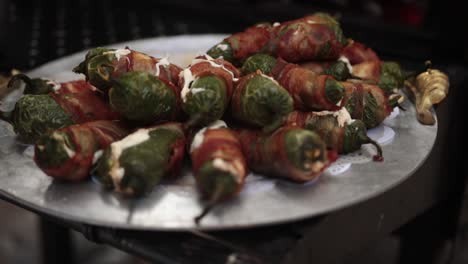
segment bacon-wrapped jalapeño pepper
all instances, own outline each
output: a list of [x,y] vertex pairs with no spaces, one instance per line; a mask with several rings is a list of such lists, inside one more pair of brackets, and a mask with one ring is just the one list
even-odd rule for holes
[[87,80],[101,90],[106,91],[112,84],[111,82],[112,78],[116,78],[125,73],[133,71],[142,71],[150,73],[162,80],[174,83],[176,86],[178,77],[181,68],[171,63],[165,58],[160,59],[152,57],[146,54],[129,49],[128,48],[122,49],[95,48],[89,51],[86,56],[84,61],[74,68],[73,71],[77,73],[81,73],[85,75]]
[[344,92],[344,87],[330,75],[320,75],[310,70],[300,67],[299,65],[288,63],[280,58],[276,59],[266,54],[257,54],[248,58],[245,62],[242,67],[243,72],[248,73],[258,70],[262,70],[266,74],[271,74],[284,88],[288,90],[294,101],[294,105],[295,109],[308,110],[337,110],[341,107],[338,102],[343,98]]
[[381,88],[375,85],[366,84],[361,82],[342,82],[345,88],[345,96],[342,103],[348,111],[353,119],[363,120],[367,128],[372,128],[378,126],[392,112],[394,107],[398,106],[401,95],[397,94],[387,96]]
[[108,104],[101,97],[96,90],[96,88],[83,80],[74,81],[57,84],[46,80],[38,80],[36,85],[44,87],[44,89],[28,84],[25,91],[31,91],[32,94],[27,94],[21,97],[16,104],[14,110],[9,116],[10,121],[19,137],[19,139],[27,143],[33,143],[42,135],[50,131],[73,124],[82,123],[97,120],[111,120],[118,119],[119,115],[111,110]]
[[281,24],[277,23],[272,25],[268,24],[262,24],[250,27],[243,31],[230,36],[225,39],[220,43],[211,48],[207,53],[211,56],[217,58],[222,56],[225,59],[236,62],[241,62],[253,54],[262,52],[277,56],[291,62],[295,62],[307,60],[326,59],[335,59],[339,57],[340,52],[346,44],[346,40],[337,21],[328,15],[321,13],[317,13],[299,19],[285,22]]
[[195,58],[192,62],[190,66],[183,70],[180,74],[180,78],[179,82],[183,88],[181,92],[182,104],[182,109],[190,117],[189,121],[191,125],[205,125],[221,118],[228,106],[233,92],[234,81],[236,81],[240,74],[238,70],[229,62],[221,59],[214,59],[207,55]]
[[194,137],[190,148],[193,172],[199,189],[204,197],[208,202],[207,206],[200,216],[196,218],[197,221],[203,217],[209,210],[213,206],[219,202],[230,198],[239,193],[244,184],[244,181],[247,174],[247,167],[240,143],[235,133],[229,129],[223,121],[218,120],[197,132]]
[[344,81],[351,78],[355,78],[363,80],[370,84],[375,84],[382,88],[387,94],[391,94],[394,90],[402,87],[405,77],[399,64],[391,61],[381,61],[375,52],[371,49],[360,43],[352,40],[343,50],[337,62],[310,62],[302,64],[301,66],[309,69],[321,74],[333,75],[337,80]]
[[142,128],[122,139],[113,143],[106,148],[93,170],[100,182],[106,187],[128,196],[139,196],[151,190],[164,177],[168,175],[176,175],[179,171],[184,154],[185,136],[180,123],[168,123],[149,128]]
[[47,175],[60,180],[75,181],[86,179],[89,175],[95,152],[104,148],[113,142],[119,140],[128,134],[128,131],[123,124],[117,121],[99,120],[80,124],[72,125],[52,132],[43,136],[36,142],[34,159],[36,163]]
[[244,154],[246,157],[249,168],[258,173],[289,179],[298,182],[305,182],[317,178],[326,167],[337,158],[337,153],[333,150],[328,150],[324,141],[314,132],[294,126],[286,126],[280,128],[270,135],[262,135],[259,131],[247,130],[242,130],[238,132],[238,137],[241,142]]
[[149,124],[158,122],[175,120],[179,112],[180,96],[180,89],[172,84],[149,73],[138,71],[134,71],[123,74],[112,81],[112,85],[109,91],[109,99],[111,107],[128,120],[142,124]]
[[284,89],[280,84],[270,77],[265,75],[259,71],[243,77],[238,82],[233,94],[231,102],[231,111],[234,117],[248,124],[260,127],[263,127],[264,131],[272,131],[280,126],[284,121],[284,117],[293,110],[293,101],[287,90]]
[[375,146],[378,152],[375,159],[380,159],[382,156],[382,151],[380,146],[373,140],[367,136],[367,130],[365,124],[360,120],[353,120],[345,108],[343,108],[338,111],[332,112],[328,111],[316,112],[303,112],[295,111],[289,114],[286,120],[286,125],[296,126],[316,132],[325,142],[328,148],[336,151],[340,154],[344,154],[356,151],[364,144],[371,144]]

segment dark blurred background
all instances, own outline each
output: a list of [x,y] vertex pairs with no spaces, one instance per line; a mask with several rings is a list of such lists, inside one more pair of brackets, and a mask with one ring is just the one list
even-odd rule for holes
[[[282,0],[276,1],[218,0],[177,0],[155,1],[134,0],[130,1],[106,0],[75,0],[71,1],[49,0],[21,1],[0,0],[0,72],[6,73],[14,68],[24,71],[34,68],[48,61],[92,47],[136,39],[183,34],[228,33],[239,31],[252,24],[263,21],[279,22],[300,17],[316,11],[329,12],[339,18],[346,36],[360,41],[377,51],[382,58],[400,61],[405,68],[417,68],[427,59],[431,59],[437,68],[449,69],[450,79],[459,84],[450,90],[463,89],[467,81],[465,68],[468,64],[468,17],[461,5],[462,1],[412,0],[385,1],[381,0]],[[41,247],[50,242],[41,239],[39,235],[40,226],[35,215],[1,201],[0,203],[0,263],[40,263]],[[75,234],[74,242],[77,247],[76,263],[140,263],[138,259],[104,246],[96,247]],[[395,263],[396,256],[391,249],[398,249],[398,240],[393,236],[378,243],[363,255],[360,263]],[[451,109],[456,114],[460,106]]]
[[263,1],[231,0],[216,1],[212,0],[123,1],[115,0],[77,0],[73,1],[47,0],[23,1],[1,0],[0,5],[0,71],[7,71],[13,67],[25,70],[33,68],[53,59],[91,47],[129,40],[169,35],[211,33],[229,33],[239,31],[247,26],[260,21],[282,21],[299,17],[315,11],[325,11],[339,17],[346,35],[363,42],[377,51],[384,58],[419,61],[430,58],[437,64],[460,63],[468,63],[467,35],[464,29],[468,24],[468,20],[457,0],[414,0],[385,1],[381,0],[320,0],[316,1],[298,0]]

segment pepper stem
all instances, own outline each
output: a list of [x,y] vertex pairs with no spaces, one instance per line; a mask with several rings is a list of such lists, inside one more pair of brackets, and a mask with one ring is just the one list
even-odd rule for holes
[[7,112],[1,112],[0,110],[0,120],[3,120],[7,122],[11,123],[12,119],[12,115],[13,111]]
[[403,74],[403,80],[407,80],[411,78],[415,77],[420,74],[429,70],[432,68],[432,64],[431,60],[426,60],[424,63],[424,67],[419,69],[415,71],[405,72]]
[[375,147],[377,151],[377,155],[374,155],[373,157],[374,161],[383,161],[383,152],[381,146],[375,141],[369,137],[367,137],[367,142],[365,143],[371,144]]
[[25,88],[25,92],[33,87],[32,79],[26,75],[21,73],[13,76],[12,76],[8,84],[8,89],[10,90],[14,90],[19,88],[21,86],[15,86],[18,81],[22,81],[26,84]]
[[403,96],[398,94],[393,94],[396,96],[390,95],[389,102],[389,104],[392,108],[397,107],[402,110],[405,111],[407,110],[400,104],[400,100],[401,98],[402,100]]
[[222,196],[225,188],[225,185],[221,184],[217,184],[216,186],[213,194],[200,214],[194,218],[195,223],[198,225],[203,218],[218,204],[218,202]]

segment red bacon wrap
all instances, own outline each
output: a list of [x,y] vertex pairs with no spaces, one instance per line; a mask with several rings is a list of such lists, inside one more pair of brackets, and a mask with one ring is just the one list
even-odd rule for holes
[[155,74],[156,77],[167,82],[171,83],[175,86],[178,86],[178,78],[179,74],[182,69],[176,65],[171,63],[168,65],[158,65],[159,70],[159,74],[156,75],[157,70],[156,65],[162,59],[155,58],[146,54],[132,50],[131,49],[129,55],[123,55],[114,65],[114,70],[112,76],[115,78],[117,78],[123,74],[128,72],[135,71],[141,71]]
[[285,140],[285,134],[292,129],[297,129],[297,127],[291,126],[286,126],[278,129],[272,134],[268,136],[262,135],[260,131],[248,130],[242,130],[238,132],[238,137],[241,143],[244,154],[246,157],[249,168],[256,172],[266,175],[270,175],[282,178],[286,178],[298,182],[306,182],[315,179],[321,174],[323,170],[327,168],[329,164],[337,159],[337,153],[334,151],[327,151],[327,159],[324,163],[324,166],[318,171],[306,171],[298,169],[290,162],[286,152]]
[[[229,62],[222,59],[212,59],[211,61],[218,65],[220,65],[223,67],[214,67],[211,63],[207,61],[199,62],[193,65],[190,65],[189,68],[193,76],[199,78],[212,75],[216,76],[224,80],[227,88],[227,98],[230,99],[233,92],[233,78],[236,78],[240,76],[240,71],[233,65]],[[179,82],[181,87],[183,87],[185,81],[183,77],[184,76],[180,76]],[[210,60],[204,56],[200,56],[195,59]],[[231,73],[227,72],[230,71]]]
[[[335,33],[331,27],[319,16],[313,15],[294,20],[285,22],[274,28],[274,38],[271,45],[275,55],[284,59],[290,62],[294,62],[318,59],[337,59],[343,47],[343,46],[336,37]],[[324,47],[328,46],[326,54],[323,51]]]
[[119,119],[119,114],[111,110],[110,106],[100,97],[95,87],[83,80],[79,80],[59,84],[62,85],[58,91],[49,93],[49,94],[66,112],[70,114],[75,123],[82,123],[97,120],[114,120]]
[[[101,120],[69,126],[58,130],[58,131],[66,133],[71,139],[75,147],[74,152],[75,152],[74,156],[69,159],[58,167],[43,167],[34,156],[35,163],[48,175],[57,179],[71,181],[78,181],[86,179],[89,175],[90,170],[95,152],[100,149],[103,149],[113,142],[121,139],[127,135],[128,131],[120,122],[105,120]],[[37,154],[38,148],[36,144],[35,151]]]
[[[200,167],[206,162],[219,158],[230,164],[235,168],[237,172],[236,176],[238,177],[237,190],[231,194],[234,195],[241,190],[248,172],[247,165],[243,154],[241,145],[234,132],[227,128],[217,128],[213,129],[208,129],[203,132],[203,141],[200,146],[194,149],[191,154],[192,166],[195,177],[197,177]],[[229,197],[222,197],[225,199]]]
[[364,79],[373,81],[374,83],[378,83],[380,78],[381,66],[381,61],[377,54],[370,48],[359,42],[351,40],[349,44],[345,47],[341,53],[341,55],[347,58],[353,67],[352,75]]
[[287,90],[293,99],[295,109],[308,110],[329,110],[333,111],[341,108],[328,100],[325,93],[325,82],[329,79],[333,79],[333,77],[326,75],[319,75],[312,71],[301,67],[295,64],[289,63],[279,58],[272,72],[273,77]]
[[269,42],[271,38],[271,26],[265,25],[258,26],[253,26],[248,28],[242,32],[236,33],[229,37],[223,40],[228,43],[229,43],[233,51],[233,57],[239,60],[242,60],[262,50]]

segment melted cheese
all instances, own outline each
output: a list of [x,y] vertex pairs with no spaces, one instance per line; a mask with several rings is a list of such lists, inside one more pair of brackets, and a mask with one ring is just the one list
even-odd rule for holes
[[205,91],[207,89],[203,88],[191,88],[190,90],[192,94],[194,94]]
[[277,27],[281,25],[280,24],[279,22],[275,22],[274,24],[273,22],[273,27]]
[[[238,175],[238,172],[235,167],[233,163],[227,162],[223,159],[219,158],[215,158],[213,161],[213,166],[218,169],[223,171],[231,173],[233,175]],[[240,180],[236,178],[238,177],[235,178],[238,180]]]
[[111,149],[111,158],[113,161],[112,166],[110,169],[109,174],[111,177],[115,188],[119,190],[119,184],[125,173],[125,169],[120,167],[119,159],[123,151],[128,148],[135,146],[144,142],[150,138],[149,133],[152,129],[140,129],[135,132],[131,134],[119,141],[115,142],[110,145]]
[[192,74],[190,68],[187,68],[180,72],[179,77],[181,77],[184,79],[184,83],[183,87],[181,91],[181,97],[183,102],[185,103],[186,101],[186,97],[190,90],[191,83],[195,81],[196,80]]
[[131,50],[127,49],[116,49],[118,50],[108,51],[103,53],[103,55],[111,54],[115,54],[113,55],[115,56],[117,60],[121,60],[119,59],[123,56],[125,56],[131,53]]
[[58,83],[52,80],[47,80],[46,83],[48,85],[52,85],[52,89],[56,94],[61,88],[61,84]]
[[155,65],[155,76],[157,76],[157,78],[160,74],[160,66],[164,67],[164,68],[170,65],[171,64],[168,59],[168,57],[163,57],[165,58],[161,58]]
[[92,164],[94,164],[101,158],[103,154],[103,150],[99,150],[95,152],[93,156]]
[[223,51],[225,51],[230,47],[226,44],[219,44],[218,43],[217,48]]
[[204,139],[204,134],[206,130],[210,129],[223,128],[227,128],[227,124],[224,121],[220,120],[219,120],[214,121],[214,122],[197,132],[194,137],[192,143],[190,147],[190,152],[192,152],[196,149],[203,143]]
[[338,60],[339,61],[341,61],[345,63],[347,67],[350,74],[354,73],[353,72],[353,68],[348,58],[342,55]]
[[57,133],[53,133],[52,136],[52,138],[56,139],[59,142],[63,143],[62,145],[69,158],[73,158],[71,157],[75,156],[76,152],[68,147],[62,134]]
[[269,79],[273,82],[279,86],[281,86],[275,79],[270,76],[266,75],[262,73],[261,76],[265,78]]
[[332,115],[336,118],[337,121],[339,126],[342,127],[346,124],[351,124],[353,121],[349,113],[345,107],[342,107],[340,110],[336,111],[327,111],[315,112],[315,114],[319,116]]

